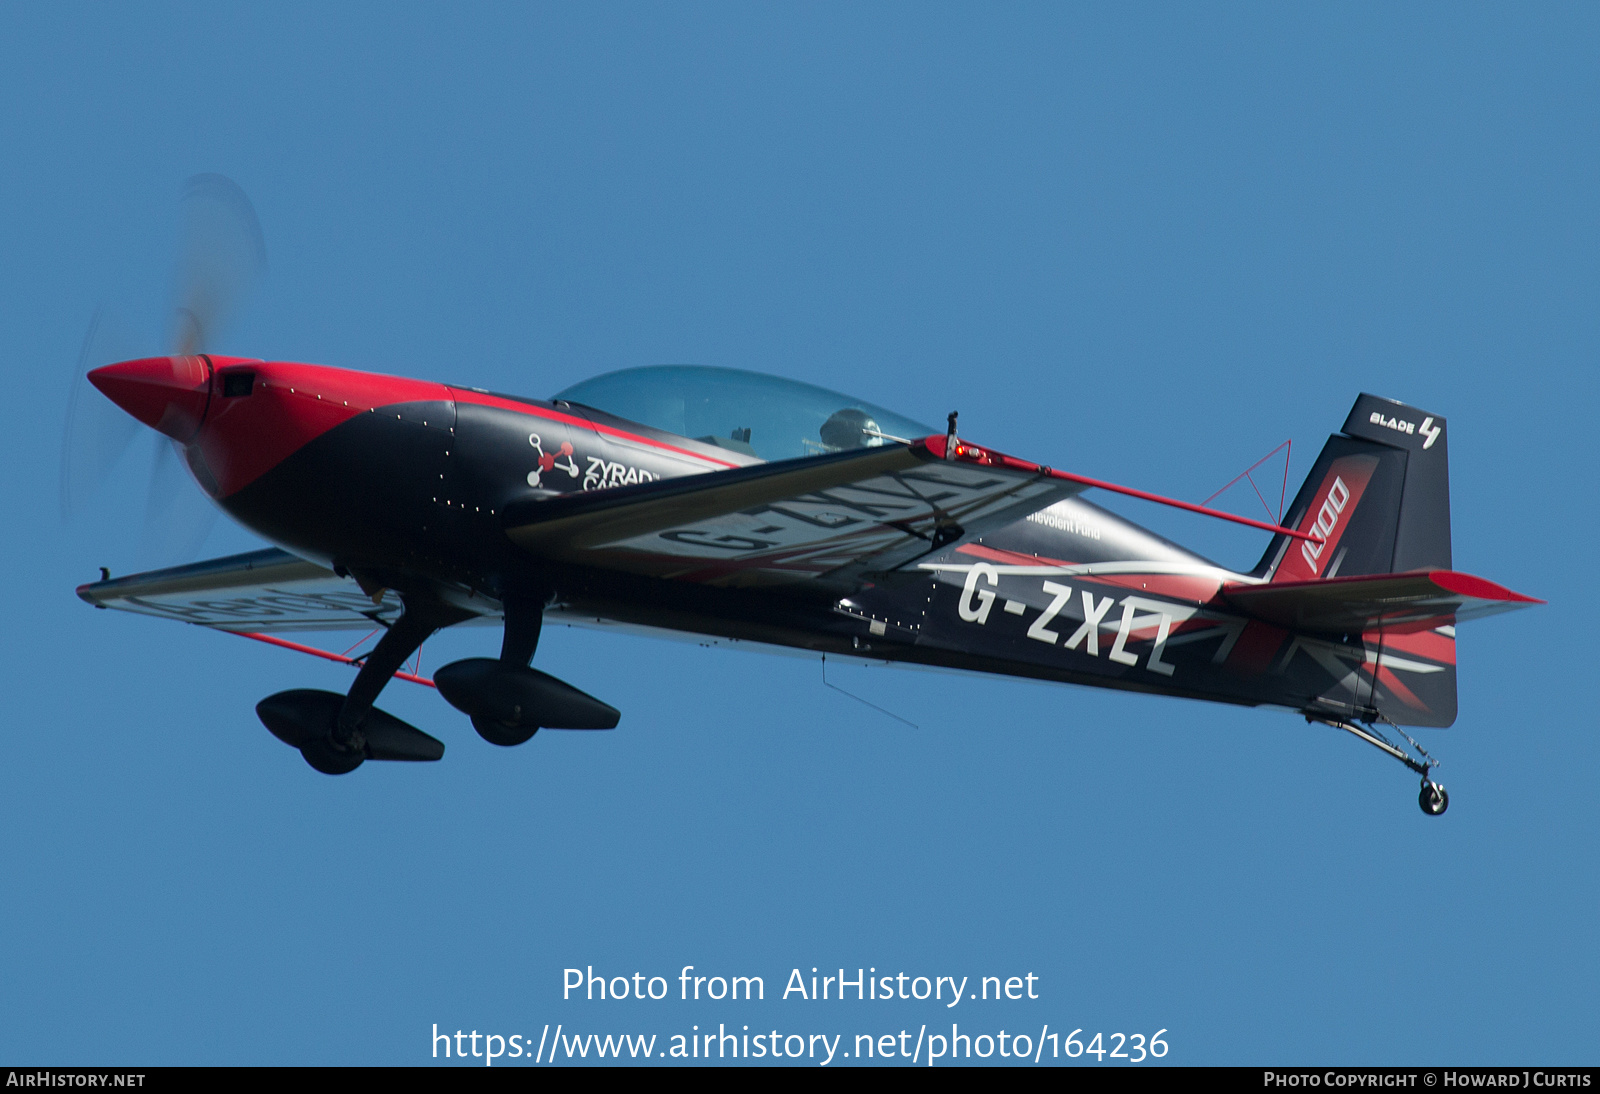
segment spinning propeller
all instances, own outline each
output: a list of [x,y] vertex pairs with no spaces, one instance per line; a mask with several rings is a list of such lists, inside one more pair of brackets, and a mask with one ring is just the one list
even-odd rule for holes
[[[255,212],[240,186],[219,174],[204,174],[189,179],[184,190],[169,347],[176,367],[183,357],[208,352],[267,268],[264,240]],[[136,342],[102,306],[90,321],[77,362],[62,443],[61,498],[63,521],[72,522],[82,517],[122,463],[141,428],[139,422],[93,388],[86,376],[92,369],[141,356]],[[216,508],[188,483],[179,444],[150,431],[147,497],[141,553],[147,560],[171,562],[194,554],[215,522]]]

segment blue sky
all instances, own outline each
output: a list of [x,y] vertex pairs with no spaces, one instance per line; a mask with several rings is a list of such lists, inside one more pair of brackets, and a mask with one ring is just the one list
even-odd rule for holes
[[[29,1063],[414,1063],[428,1060],[430,1027],[535,1035],[546,1022],[584,1031],[677,1033],[724,1023],[805,1033],[892,1033],[953,1018],[927,1003],[809,1005],[771,999],[794,967],[1040,977],[1040,998],[967,1010],[962,1028],[1167,1033],[1172,1063],[1594,1062],[1597,960],[1592,622],[1600,140],[1600,16],[1589,6],[697,5],[7,7],[0,16],[0,357],[13,394],[3,445],[8,587],[0,822],[0,1058]],[[160,350],[182,180],[206,170],[229,174],[251,195],[265,229],[271,275],[222,350],[400,373],[543,396],[609,369],[670,361],[753,368],[824,384],[930,422],[959,407],[965,435],[1024,457],[1198,501],[1286,437],[1296,445],[1291,487],[1364,389],[1450,418],[1456,565],[1551,602],[1462,628],[1459,722],[1424,736],[1454,801],[1442,820],[1421,816],[1413,775],[1359,743],[1280,714],[997,679],[839,666],[829,677],[919,725],[906,727],[823,687],[817,663],[566,629],[547,632],[537,663],[625,712],[615,734],[544,734],[515,751],[491,748],[431,692],[392,684],[382,705],[447,741],[445,762],[319,777],[257,723],[254,702],[283,687],[346,687],[347,670],[198,629],[90,610],[71,594],[100,567],[137,569],[146,472],[134,457],[75,524],[56,518],[61,427],[83,330],[102,301],[126,315],[140,353]],[[562,1002],[563,967],[674,977],[687,966],[767,979],[765,1004]],[[1254,562],[1262,536],[1185,515],[1111,504],[1230,565]],[[431,641],[423,669],[496,646],[478,629]],[[201,554],[247,549],[254,540],[221,522]]]

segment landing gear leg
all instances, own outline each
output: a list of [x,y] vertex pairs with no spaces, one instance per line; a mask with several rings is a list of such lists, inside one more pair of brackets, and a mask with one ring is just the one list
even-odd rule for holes
[[435,601],[406,599],[404,611],[364,662],[348,695],[313,689],[294,689],[269,696],[256,705],[259,718],[275,737],[299,750],[310,767],[327,774],[338,775],[352,772],[367,759],[390,761],[438,761],[444,753],[443,743],[372,704],[398,667],[436,630],[469,617],[465,613]]
[[[506,593],[501,599],[504,610],[504,627],[499,664],[518,670],[528,669],[535,652],[542,631],[543,602],[537,598]],[[512,747],[526,742],[538,731],[538,726],[494,719],[479,712],[471,715],[473,727],[484,740],[503,747]]]
[[389,627],[375,647],[365,659],[340,709],[330,739],[334,752],[360,755],[366,746],[363,729],[376,698],[396,672],[442,624],[432,612],[418,611],[408,600],[400,617]]
[[[526,669],[531,663],[542,631],[543,605],[541,600],[531,597],[508,594],[502,597],[504,612],[504,627],[500,663],[515,669]],[[495,721],[482,715],[472,715],[471,720],[476,732],[489,742],[506,748],[527,742],[537,731],[537,727]]]
[[502,599],[504,610],[504,627],[500,662],[519,668],[528,667],[534,655],[542,631],[543,613],[543,602],[531,597],[506,595]]
[[[465,618],[466,614],[426,599],[403,598],[404,610],[364,660],[352,686],[321,733],[308,725],[297,745],[311,767],[326,774],[344,774],[354,770],[366,759],[438,759],[444,746],[373,706],[377,697],[394,674],[434,631]],[[319,708],[317,700],[301,700]]]
[[1386,723],[1403,736],[1420,757],[1416,758],[1386,737],[1372,720],[1364,728],[1350,721],[1329,719],[1307,715],[1307,722],[1318,722],[1350,733],[1398,760],[1422,777],[1418,803],[1425,814],[1435,816],[1443,814],[1448,806],[1449,797],[1444,787],[1431,779],[1431,770],[1440,763],[1428,754],[1417,741],[1391,722]]

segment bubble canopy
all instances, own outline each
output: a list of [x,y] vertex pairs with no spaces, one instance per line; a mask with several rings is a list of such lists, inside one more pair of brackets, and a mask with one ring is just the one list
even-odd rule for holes
[[767,460],[788,459],[920,438],[939,431],[870,403],[814,385],[750,371],[706,366],[668,365],[625,369],[586,380],[561,391],[556,398]]

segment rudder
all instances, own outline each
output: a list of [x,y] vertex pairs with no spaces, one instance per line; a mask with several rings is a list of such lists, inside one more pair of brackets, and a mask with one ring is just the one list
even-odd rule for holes
[[1313,542],[1280,535],[1273,540],[1253,574],[1275,582],[1452,568],[1446,419],[1398,402],[1364,393],[1358,397],[1339,434],[1331,435],[1291,506],[1285,525],[1317,537]]

